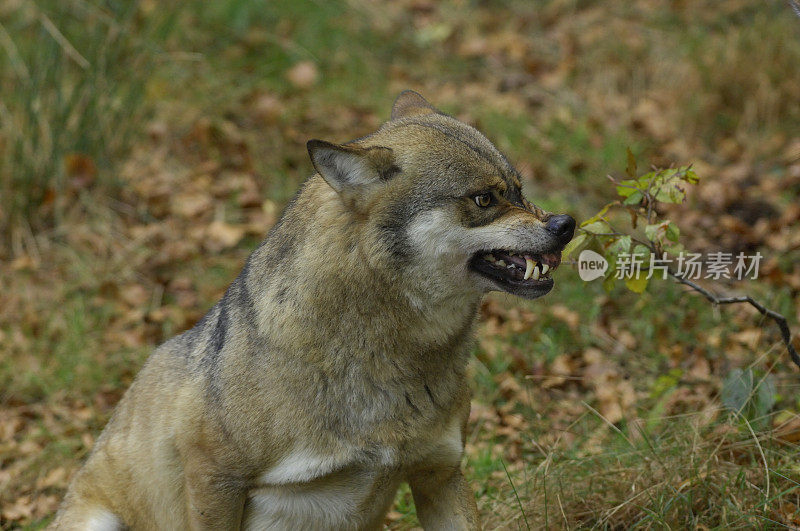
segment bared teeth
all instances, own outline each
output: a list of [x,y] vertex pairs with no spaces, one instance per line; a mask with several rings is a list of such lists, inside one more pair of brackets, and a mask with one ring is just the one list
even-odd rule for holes
[[[555,267],[535,260],[534,258],[527,254],[522,254],[512,251],[502,251],[513,259],[508,261],[496,258],[492,253],[485,253],[482,258],[497,268],[502,268],[510,270],[515,274],[517,279],[529,280],[530,279],[537,280],[549,278],[549,274]],[[516,258],[524,259],[525,265],[517,264]]]
[[533,272],[536,267],[536,263],[531,259],[526,257],[526,268],[525,273],[523,278],[524,280],[528,280],[531,276]]

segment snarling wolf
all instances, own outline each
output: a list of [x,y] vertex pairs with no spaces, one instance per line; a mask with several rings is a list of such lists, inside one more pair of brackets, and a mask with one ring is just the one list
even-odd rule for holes
[[59,529],[379,529],[401,481],[410,485],[420,522],[428,529],[471,529],[479,526],[475,501],[460,468],[471,396],[465,374],[473,326],[482,296],[493,289],[532,299],[550,292],[561,251],[573,234],[575,223],[571,216],[549,214],[523,198],[519,175],[506,158],[477,130],[435,109],[418,93],[405,91],[396,100],[389,121],[372,134],[342,145],[312,139],[307,146],[316,173],[308,179],[222,298],[194,328],[158,346],[124,396],[82,470],[76,475],[52,527]]

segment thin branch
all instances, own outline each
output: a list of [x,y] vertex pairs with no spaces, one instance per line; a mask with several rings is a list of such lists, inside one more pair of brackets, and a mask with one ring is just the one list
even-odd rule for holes
[[647,190],[644,191],[644,195],[646,199],[647,203],[647,209],[646,213],[647,221],[648,225],[652,224],[652,214],[655,201],[654,197],[651,193],[652,186],[655,179],[651,179],[648,183]]
[[624,184],[616,180],[611,174],[605,176],[614,184],[614,185],[619,187],[632,189],[641,191],[638,186]]
[[800,368],[800,356],[792,344],[791,339],[791,333],[786,318],[781,314],[767,308],[749,296],[725,297],[720,297],[716,295],[695,283],[669,270],[668,274],[678,282],[690,287],[701,294],[711,302],[716,305],[721,305],[739,303],[747,303],[757,309],[761,314],[772,318],[780,329],[783,341],[793,362]]
[[585,234],[588,234],[594,236],[626,236],[626,234],[619,232],[598,233],[588,232],[584,231]]

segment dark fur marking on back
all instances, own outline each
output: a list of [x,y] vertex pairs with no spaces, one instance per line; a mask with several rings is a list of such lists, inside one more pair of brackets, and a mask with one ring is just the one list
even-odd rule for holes
[[234,282],[229,290],[235,290],[238,306],[247,322],[251,327],[256,327],[256,315],[254,302],[247,284],[247,280],[249,276],[250,268],[250,262],[248,259],[244,268]]
[[263,256],[264,265],[271,270],[280,260],[282,256],[290,254],[296,245],[297,239],[294,233],[296,227],[291,227],[290,216],[299,199],[313,177],[313,176],[305,180],[292,198],[285,207],[281,216],[268,232],[265,237],[258,246],[257,251],[266,246],[277,242],[277,249],[270,253]]
[[220,309],[216,324],[212,332],[210,339],[210,344],[211,350],[208,354],[215,359],[224,346],[227,333],[229,316],[228,317],[227,301],[228,303],[227,297],[223,297],[220,303]]
[[[224,346],[227,334],[229,316],[227,306],[230,296],[230,289],[210,312],[201,321],[204,325],[202,329],[198,328],[200,334],[206,329],[211,328],[208,337],[208,341],[199,362],[206,377],[207,383],[205,394],[211,402],[219,402],[221,395],[221,384],[219,380],[219,363],[220,353]],[[216,317],[216,321],[212,324],[212,312]]]
[[182,345],[180,352],[184,358],[189,358],[193,352],[197,343],[198,337],[202,329],[201,324],[205,317],[203,317],[196,325],[175,338],[179,339]]
[[293,259],[293,252],[297,244],[297,238],[293,235],[288,234],[281,232],[277,232],[274,236],[275,249],[270,253],[264,255],[264,261],[267,268],[274,269],[282,261],[286,259]]

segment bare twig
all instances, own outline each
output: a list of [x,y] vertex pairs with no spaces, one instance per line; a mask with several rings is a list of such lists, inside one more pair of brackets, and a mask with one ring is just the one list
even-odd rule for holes
[[652,216],[655,199],[651,192],[654,180],[650,180],[648,183],[647,189],[644,193],[647,203],[647,210],[646,214],[647,220],[648,225],[652,223]]
[[739,303],[747,303],[757,309],[760,313],[773,319],[779,328],[785,345],[793,362],[800,368],[800,356],[794,347],[791,342],[791,333],[786,318],[781,314],[767,308],[749,296],[725,297],[720,297],[716,295],[695,283],[669,270],[670,276],[680,283],[690,287],[701,294],[711,302],[716,305],[721,305]]
[[639,190],[638,186],[624,184],[616,180],[612,175],[609,174],[605,176],[616,186],[624,188],[629,188],[635,190]]

